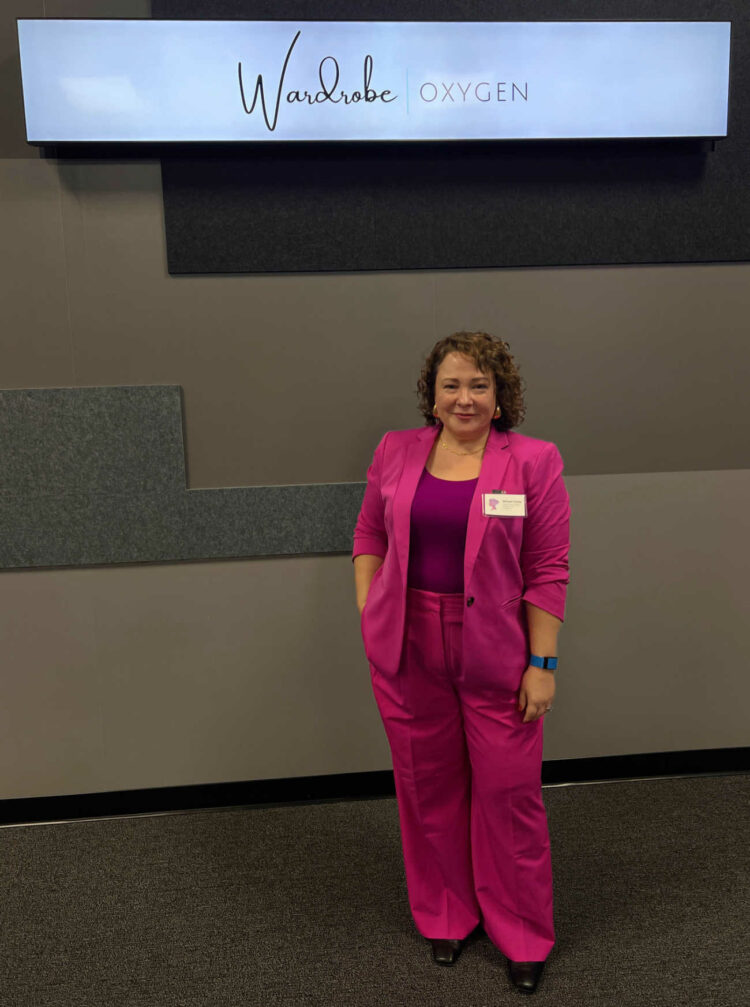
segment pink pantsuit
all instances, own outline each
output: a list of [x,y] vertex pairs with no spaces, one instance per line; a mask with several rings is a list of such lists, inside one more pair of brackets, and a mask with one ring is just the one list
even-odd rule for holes
[[[518,690],[530,656],[523,600],[563,618],[568,571],[569,501],[562,477],[562,457],[553,443],[491,428],[469,514],[465,545],[463,594],[439,594],[407,587],[411,506],[422,471],[440,428],[428,427],[386,433],[376,449],[354,535],[354,555],[371,554],[385,558],[372,581],[362,617],[362,633],[376,697],[393,756],[409,900],[417,928],[427,938],[463,938],[481,921],[491,940],[513,961],[543,961],[554,944],[551,862],[546,817],[541,795],[542,719],[524,724],[517,706]],[[488,517],[482,513],[482,493],[526,494],[527,517]]]

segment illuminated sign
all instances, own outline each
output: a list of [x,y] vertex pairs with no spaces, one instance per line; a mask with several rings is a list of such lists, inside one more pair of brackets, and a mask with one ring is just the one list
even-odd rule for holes
[[673,137],[719,137],[727,134],[730,22],[297,22],[19,19],[18,26],[28,142],[165,142],[526,139]]

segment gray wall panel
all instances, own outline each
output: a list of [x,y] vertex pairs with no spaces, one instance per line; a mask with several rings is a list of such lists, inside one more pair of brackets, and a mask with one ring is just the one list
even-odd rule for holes
[[0,392],[1,427],[0,432],[0,490],[19,497],[68,493],[114,495],[142,493],[178,493],[185,487],[180,388],[136,387],[13,390]]
[[256,487],[190,491],[186,488],[180,388],[146,386],[136,387],[7,390],[0,392],[0,505],[5,533],[0,539],[0,567],[25,567],[143,562],[269,555],[344,552],[351,550],[353,528],[363,491],[363,484]]

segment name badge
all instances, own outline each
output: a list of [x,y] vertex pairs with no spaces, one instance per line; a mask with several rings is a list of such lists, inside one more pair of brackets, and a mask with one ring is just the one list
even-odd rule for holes
[[526,494],[513,494],[502,492],[482,493],[482,499],[483,515],[490,517],[527,517]]

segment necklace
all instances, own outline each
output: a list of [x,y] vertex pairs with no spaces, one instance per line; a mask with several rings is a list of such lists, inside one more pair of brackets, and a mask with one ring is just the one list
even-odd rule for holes
[[478,453],[484,450],[486,443],[480,447],[472,451],[463,451],[465,452],[456,451],[448,446],[445,442],[441,436],[439,444],[450,452],[456,455],[462,456],[471,455]]

